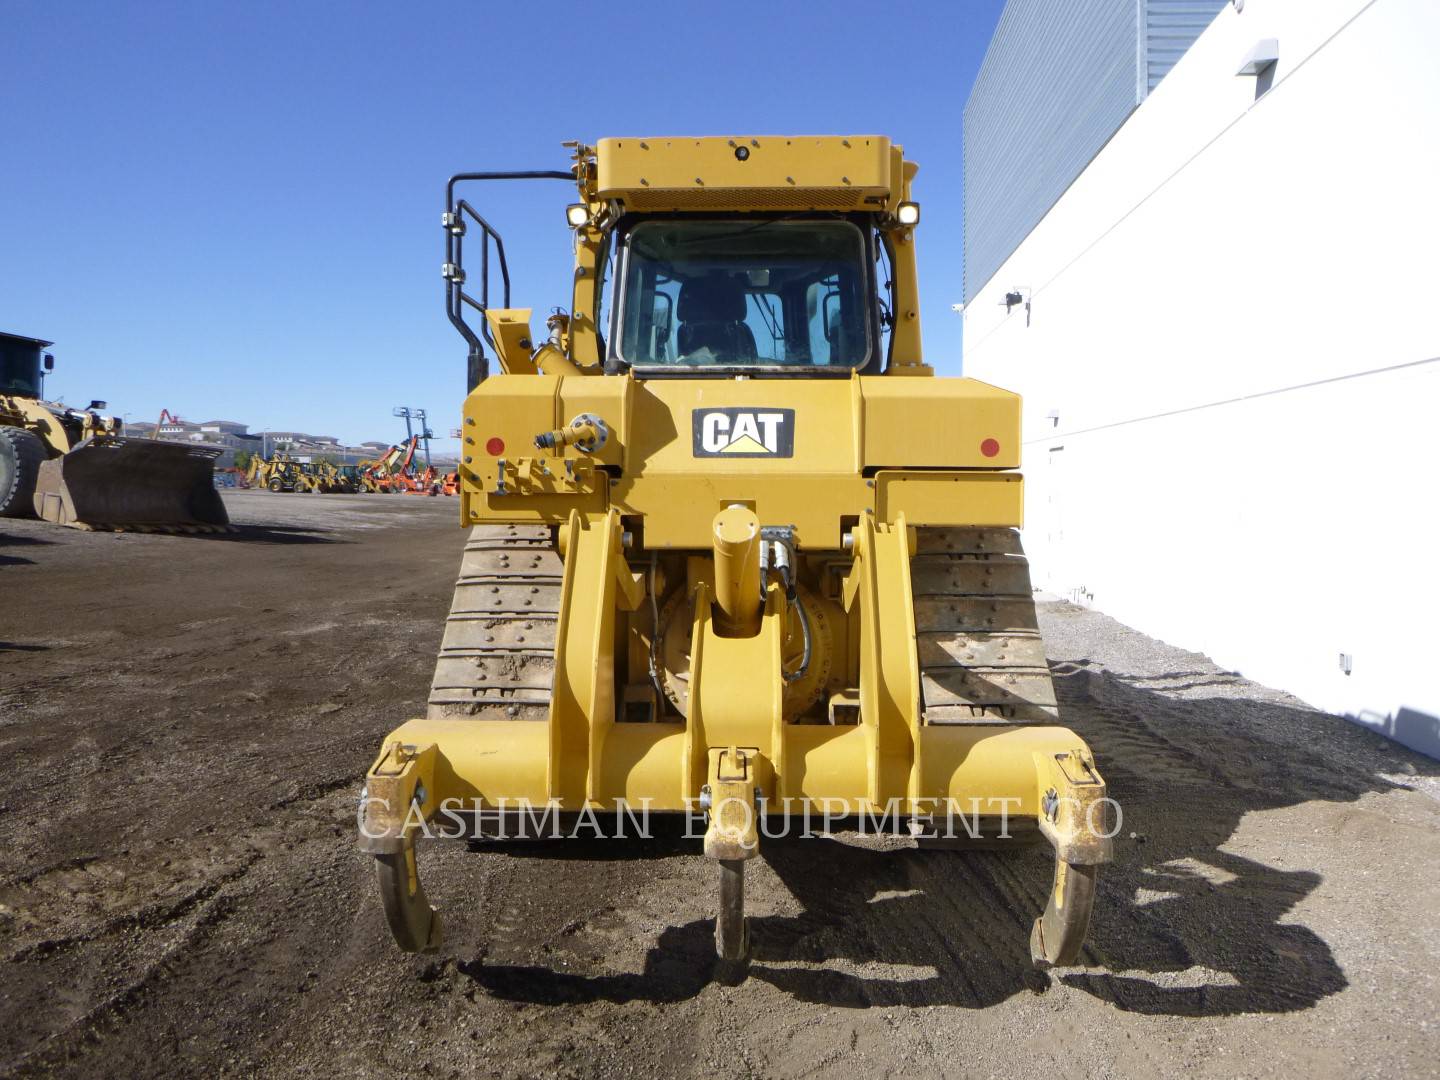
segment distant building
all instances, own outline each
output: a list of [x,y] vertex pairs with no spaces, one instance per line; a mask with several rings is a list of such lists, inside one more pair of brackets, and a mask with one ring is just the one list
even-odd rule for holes
[[222,420],[212,420],[198,424],[200,431],[208,433],[220,433],[230,435],[245,435],[248,431],[248,425],[238,422]]
[[143,438],[156,437],[168,441],[191,442],[222,446],[223,452],[217,460],[217,467],[233,467],[237,450],[269,458],[281,451],[303,461],[325,459],[340,464],[353,464],[374,459],[390,448],[391,443],[376,440],[349,447],[333,435],[317,435],[295,430],[249,433],[248,424],[231,420],[210,420],[198,423],[179,420],[158,425],[152,422],[138,421],[126,424],[125,431],[129,436]]
[[186,441],[203,441],[198,424],[182,421],[167,421],[159,426],[159,437],[163,439]]
[[[373,459],[391,444],[365,443],[355,447],[342,444],[336,437],[328,435],[317,435],[296,431],[264,431],[250,437],[261,439],[263,446],[263,456],[272,457],[277,452],[283,452],[301,461],[328,460],[338,464],[355,464]],[[382,447],[378,452],[375,446]]]

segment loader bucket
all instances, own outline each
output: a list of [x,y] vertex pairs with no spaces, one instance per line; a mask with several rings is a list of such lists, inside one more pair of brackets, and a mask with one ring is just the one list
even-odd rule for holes
[[41,464],[34,498],[37,515],[48,521],[77,528],[106,528],[169,531],[218,531],[228,528],[228,514],[214,485],[213,465],[221,450],[215,448],[151,440],[104,436],[88,438],[71,451]]

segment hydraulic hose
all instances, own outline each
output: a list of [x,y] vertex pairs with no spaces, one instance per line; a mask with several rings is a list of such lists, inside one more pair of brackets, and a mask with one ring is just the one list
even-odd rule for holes
[[811,662],[812,648],[811,632],[808,618],[804,605],[797,592],[794,601],[801,624],[803,645],[800,665],[794,672],[785,674],[784,678],[787,684],[795,682],[805,675]]

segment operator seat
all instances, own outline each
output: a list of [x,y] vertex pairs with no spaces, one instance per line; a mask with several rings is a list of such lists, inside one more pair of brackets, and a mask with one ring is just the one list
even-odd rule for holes
[[688,356],[707,348],[719,363],[756,360],[757,350],[753,333],[743,321],[746,310],[746,295],[739,281],[729,275],[714,273],[685,281],[680,290],[678,302],[678,349],[681,356]]

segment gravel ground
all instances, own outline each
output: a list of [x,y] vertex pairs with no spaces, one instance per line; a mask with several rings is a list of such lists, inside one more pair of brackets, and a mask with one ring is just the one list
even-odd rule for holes
[[390,947],[366,859],[353,850],[353,804],[359,780],[385,730],[421,708],[463,540],[453,499],[227,493],[240,534],[220,538],[85,534],[27,522],[0,522],[0,748],[11,772],[0,793],[0,1075],[579,1076],[1431,1076],[1440,1071],[1435,969],[1440,956],[1440,765],[1088,610],[1046,602],[1041,614],[1066,721],[1089,741],[1126,816],[1114,863],[1105,872],[1084,966],[1054,972],[1047,986],[1027,976],[1026,932],[1050,885],[1044,849],[994,853],[879,851],[844,838],[771,844],[748,876],[756,958],[747,982],[732,988],[711,979],[709,917],[715,879],[693,843],[668,833],[636,844],[433,845],[421,854],[430,894],[445,912],[448,945],[436,958],[403,957]]

